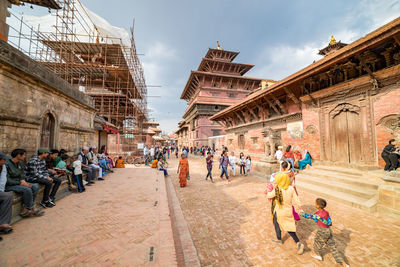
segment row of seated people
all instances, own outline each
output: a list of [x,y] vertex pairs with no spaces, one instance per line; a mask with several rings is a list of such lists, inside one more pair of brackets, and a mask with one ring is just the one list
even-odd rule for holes
[[[62,181],[61,176],[67,176],[68,180],[69,188],[77,192],[85,192],[85,185],[93,185],[95,179],[104,180],[104,176],[109,172],[113,172],[112,160],[108,158],[105,152],[97,153],[96,145],[90,148],[84,147],[81,152],[70,159],[66,150],[51,150],[44,148],[40,148],[35,156],[32,156],[25,165],[26,151],[23,149],[14,149],[9,157],[0,151],[0,233],[6,234],[12,231],[11,223],[13,195],[9,192],[14,192],[18,194],[22,194],[22,207],[20,216],[24,218],[32,216],[41,216],[45,213],[42,208],[53,208],[56,204],[56,195]],[[40,184],[44,186],[43,197],[40,203],[41,208],[35,205],[35,200],[38,193]],[[86,174],[86,181],[83,181],[82,176],[84,171]]]

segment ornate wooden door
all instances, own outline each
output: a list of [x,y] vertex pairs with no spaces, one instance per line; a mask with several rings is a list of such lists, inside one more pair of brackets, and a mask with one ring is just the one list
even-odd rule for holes
[[348,111],[346,112],[347,120],[348,137],[349,157],[350,163],[360,163],[362,159],[361,138],[361,131],[360,118],[359,114],[355,112]]
[[334,133],[334,145],[332,148],[332,152],[334,161],[343,162],[348,162],[349,160],[349,156],[348,158],[349,153],[348,148],[348,140],[347,123],[346,112],[340,112],[340,113],[336,115],[333,119]]
[[359,114],[355,112],[347,110],[343,110],[336,115],[333,119],[333,128],[334,140],[332,149],[332,153],[334,161],[338,162],[349,163],[360,163],[362,155],[361,150],[361,139],[360,133],[361,131]]

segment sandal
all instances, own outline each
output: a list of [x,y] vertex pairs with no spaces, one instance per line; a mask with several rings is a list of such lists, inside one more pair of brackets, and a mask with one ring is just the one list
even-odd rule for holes
[[23,218],[29,217],[32,213],[32,211],[30,210],[27,211],[23,213],[20,213],[20,216]]
[[12,228],[8,228],[0,230],[0,233],[3,234],[9,234],[14,231],[13,230]]
[[33,215],[38,217],[44,215],[45,212],[44,211],[40,209],[34,208],[32,211],[32,213]]

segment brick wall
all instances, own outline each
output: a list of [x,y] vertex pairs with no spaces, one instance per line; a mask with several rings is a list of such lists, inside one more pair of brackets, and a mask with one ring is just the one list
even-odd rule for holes
[[[302,106],[302,126],[303,130],[301,138],[286,131],[282,131],[282,139],[284,146],[291,144],[293,148],[302,152],[306,149],[308,150],[314,159],[319,160],[320,158],[320,138],[319,119],[318,110],[308,107],[304,103]],[[311,128],[315,130],[313,131],[307,130]]]
[[375,129],[378,158],[378,163],[380,167],[386,165],[380,155],[384,147],[388,144],[388,140],[395,138],[400,143],[400,131],[398,127],[396,130],[391,129],[385,125],[385,117],[392,115],[400,115],[400,87],[397,86],[390,91],[386,93],[378,94],[373,100],[374,120],[376,127]]

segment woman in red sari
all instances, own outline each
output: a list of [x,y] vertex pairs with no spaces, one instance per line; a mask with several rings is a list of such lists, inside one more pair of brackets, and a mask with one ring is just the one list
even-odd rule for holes
[[177,173],[179,173],[179,179],[180,187],[185,187],[187,184],[187,177],[189,173],[189,166],[188,161],[184,154],[182,154],[180,159],[179,162]]

